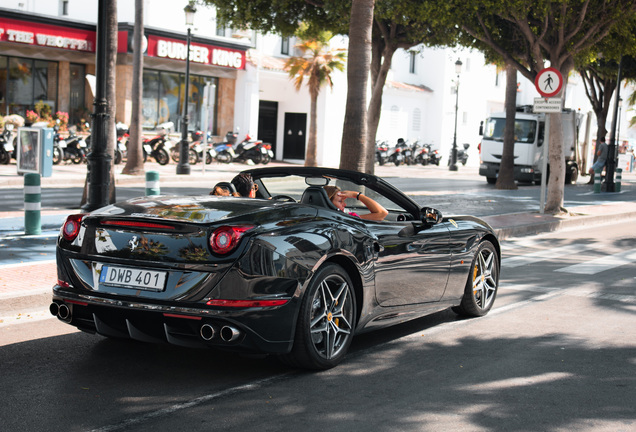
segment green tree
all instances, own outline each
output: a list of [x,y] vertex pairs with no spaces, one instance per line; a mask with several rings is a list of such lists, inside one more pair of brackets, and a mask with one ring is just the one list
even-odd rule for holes
[[[605,0],[521,0],[511,1],[497,0],[472,2],[468,6],[465,1],[448,0],[448,19],[454,19],[459,28],[474,38],[489,46],[507,63],[511,63],[524,76],[533,82],[538,72],[545,68],[547,61],[562,74],[566,81],[580,55],[587,53],[607,36],[612,28],[625,25],[636,11],[636,0],[615,0],[610,2]],[[550,144],[549,154],[550,174],[545,212],[558,214],[563,208],[565,161],[561,123],[561,115],[549,113],[551,124],[549,140]],[[506,45],[501,44],[497,34],[498,29],[487,25],[494,16],[506,21],[523,36],[523,56],[517,57],[518,50],[511,51]],[[467,19],[466,15],[472,16],[476,19]],[[564,97],[564,89],[560,96]]]
[[[344,70],[346,59],[345,51],[333,51],[329,49],[329,41],[332,36],[330,32],[326,32],[315,38],[304,40],[296,46],[303,55],[289,58],[285,67],[294,83],[296,90],[300,90],[306,81],[310,96],[310,122],[305,161],[305,166],[317,166],[316,156],[317,150],[317,101],[321,87],[326,84],[333,88],[331,74],[336,70]],[[301,28],[299,35],[304,36]]]

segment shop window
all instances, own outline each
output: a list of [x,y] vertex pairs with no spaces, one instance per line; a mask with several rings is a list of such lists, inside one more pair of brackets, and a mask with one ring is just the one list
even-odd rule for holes
[[19,114],[25,118],[27,110],[34,110],[36,104],[41,103],[46,104],[46,111],[51,114],[55,113],[57,104],[58,62],[53,62],[13,57],[0,56],[0,70],[0,89],[2,104],[1,110],[3,114]]
[[[142,128],[147,129],[154,129],[158,124],[169,121],[174,123],[176,131],[181,131],[185,83],[185,75],[183,74],[145,70],[143,76],[142,116],[143,120]],[[207,83],[213,86],[208,123],[208,130],[216,130],[216,95],[217,79],[191,75],[190,76],[188,104],[189,130],[199,130],[203,127],[202,117],[204,110],[202,105],[203,93]]]
[[416,52],[411,51],[409,54],[410,58],[409,71],[411,74],[415,74],[416,72],[416,60],[417,60],[416,56]]
[[82,122],[90,121],[90,111],[86,105],[85,96],[85,90],[86,84],[85,75],[86,77],[85,65],[79,64],[70,64],[70,79],[69,112],[69,124],[78,124]]

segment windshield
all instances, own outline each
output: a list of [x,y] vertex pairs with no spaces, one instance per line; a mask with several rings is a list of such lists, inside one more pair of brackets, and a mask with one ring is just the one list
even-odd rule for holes
[[[533,120],[518,120],[515,121],[515,142],[524,143],[532,143],[535,141],[537,126],[537,121]],[[506,121],[505,118],[489,118],[487,121],[484,133],[484,138],[496,141],[503,141],[503,135]]]
[[[308,186],[305,182],[304,177],[289,175],[291,176],[269,178],[263,177],[257,180],[259,196],[264,198],[280,195],[286,195],[300,202],[303,193]],[[371,189],[342,179],[331,179],[329,184],[338,186],[342,190],[350,190],[359,191],[373,199],[390,211],[401,213],[407,211],[386,197]],[[366,207],[360,202],[350,198],[347,202],[347,207],[353,210],[366,210]]]

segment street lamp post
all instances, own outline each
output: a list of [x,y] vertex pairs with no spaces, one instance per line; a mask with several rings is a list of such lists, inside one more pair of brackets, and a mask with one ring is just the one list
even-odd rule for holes
[[191,28],[196,10],[193,5],[192,1],[184,8],[187,30],[186,66],[182,123],[182,134],[180,146],[180,155],[176,170],[176,174],[190,175],[188,131],[189,118],[188,113],[189,86],[190,74],[189,68],[190,64],[190,52]]
[[457,130],[458,108],[459,79],[462,63],[459,57],[455,64],[455,68],[457,76],[456,85],[456,97],[455,112],[454,131],[454,135],[451,155],[451,159],[449,167],[450,171],[458,171],[457,162]]

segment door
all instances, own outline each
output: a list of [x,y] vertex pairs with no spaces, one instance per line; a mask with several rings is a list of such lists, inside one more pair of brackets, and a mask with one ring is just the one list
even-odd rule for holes
[[448,281],[451,260],[449,240],[450,234],[447,221],[430,227],[418,222],[385,222],[369,224],[369,228],[377,238],[378,243],[376,247],[378,254],[375,266],[376,298],[380,306],[395,306],[439,301],[443,295]]
[[307,113],[285,113],[285,127],[283,147],[283,159],[296,159],[303,160],[305,159],[306,133]]
[[278,102],[268,101],[260,101],[259,104],[258,132],[257,133],[258,139],[266,143],[270,143],[275,156],[276,154],[276,142],[277,130],[278,108]]
[[[69,125],[79,124],[83,116],[86,116],[85,99],[85,65],[79,64],[70,64],[70,84],[69,107]],[[84,118],[85,121],[89,121],[89,118]]]

